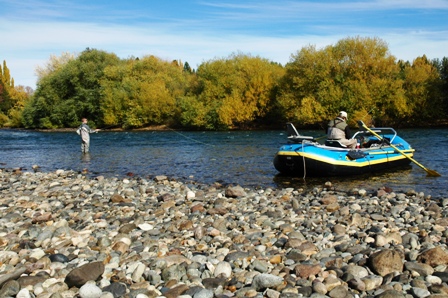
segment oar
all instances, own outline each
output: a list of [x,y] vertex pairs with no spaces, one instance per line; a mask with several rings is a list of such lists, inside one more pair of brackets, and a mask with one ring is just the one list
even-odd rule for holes
[[327,135],[326,135],[313,139],[315,140],[319,140],[327,137]]
[[375,132],[367,127],[363,122],[362,120],[358,121],[358,124],[368,131],[381,140],[383,140],[389,144],[387,145],[389,145],[397,151],[416,164],[427,172],[428,176],[437,177],[441,176],[439,173],[433,170],[427,168],[422,165],[412,158],[407,155],[406,154],[406,153],[399,149],[395,146],[393,145],[387,140],[383,138]]

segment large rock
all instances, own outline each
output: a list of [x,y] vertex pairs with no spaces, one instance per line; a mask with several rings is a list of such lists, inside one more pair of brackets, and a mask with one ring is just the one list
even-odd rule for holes
[[411,272],[413,271],[417,272],[420,276],[426,276],[431,275],[434,273],[434,269],[430,265],[421,263],[411,262],[406,262],[404,265],[405,269]]
[[373,271],[381,276],[384,276],[390,273],[397,272],[403,272],[403,259],[402,254],[397,251],[393,250],[382,250],[371,255],[369,259],[370,266]]
[[310,276],[319,274],[322,270],[322,267],[318,264],[299,264],[294,267],[295,273],[298,276],[302,278],[307,278]]
[[448,263],[448,255],[441,247],[437,246],[437,247],[425,251],[418,256],[417,260],[422,263],[435,267],[439,265],[447,265]]
[[102,295],[102,291],[99,287],[94,284],[90,283],[85,283],[79,290],[79,296],[82,298],[98,298]]
[[102,262],[93,262],[81,266],[72,270],[72,271],[68,273],[65,279],[65,283],[67,284],[69,288],[73,287],[77,287],[79,288],[85,284],[86,282],[91,280],[95,281],[104,273],[105,267]]
[[337,197],[336,195],[328,194],[327,194],[323,196],[324,197],[320,200],[323,205],[327,205],[334,204],[338,202]]
[[17,295],[17,294],[20,290],[20,285],[17,281],[13,280],[10,280],[4,284],[0,290],[0,297],[12,297]]
[[247,196],[247,194],[241,186],[235,186],[233,187],[228,187],[225,191],[226,198],[227,197],[233,197],[231,198],[243,197]]
[[267,288],[275,288],[275,287],[280,285],[284,282],[282,277],[270,274],[260,274],[256,276],[255,276],[253,280],[252,285],[258,291],[263,290]]
[[103,291],[106,292],[112,293],[114,297],[123,297],[127,292],[127,288],[125,284],[123,283],[118,282],[114,282],[109,285],[103,288]]

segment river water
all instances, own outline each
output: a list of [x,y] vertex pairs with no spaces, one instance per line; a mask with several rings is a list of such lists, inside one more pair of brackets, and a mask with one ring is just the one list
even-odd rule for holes
[[[398,130],[399,135],[409,142],[416,150],[414,159],[427,168],[439,172],[443,177],[427,177],[425,171],[413,163],[409,167],[391,172],[355,177],[308,178],[298,177],[282,177],[273,166],[272,160],[279,147],[287,141],[285,131],[194,132],[160,131],[118,132],[104,131],[91,135],[91,152],[87,155],[81,154],[79,136],[74,132],[43,132],[5,129],[0,130],[0,168],[15,168],[20,167],[30,172],[33,165],[38,165],[42,171],[52,171],[59,169],[79,171],[86,169],[91,176],[102,175],[106,177],[123,177],[130,175],[148,178],[158,175],[164,175],[187,182],[192,181],[210,184],[216,182],[247,187],[280,187],[311,188],[322,185],[325,181],[331,181],[338,190],[346,191],[356,187],[371,190],[384,186],[390,187],[395,191],[405,191],[411,189],[428,194],[435,198],[448,198],[448,129],[411,129]],[[323,136],[321,131],[301,131],[302,134],[318,137]]]

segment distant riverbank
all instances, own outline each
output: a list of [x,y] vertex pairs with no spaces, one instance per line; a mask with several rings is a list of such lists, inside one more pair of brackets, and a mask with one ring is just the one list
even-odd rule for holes
[[[98,128],[104,131],[118,131],[116,132],[125,131],[179,131],[202,131],[200,130],[188,130],[190,129],[176,127],[174,128],[167,125],[151,125],[143,127],[128,129],[124,129],[120,127],[113,126],[99,127]],[[441,129],[448,128],[448,119],[444,119],[431,124],[425,125],[399,126],[393,128],[397,129],[420,129],[439,128]],[[244,129],[238,128],[227,130],[225,131],[243,131],[284,130],[286,127],[286,123],[285,126],[281,126],[277,125],[273,126],[264,125],[247,128]],[[16,128],[4,127],[0,129],[25,130],[45,132],[69,132],[74,131],[78,128],[65,128],[43,129],[34,129]],[[324,131],[325,123],[320,125],[316,125],[306,126],[295,125],[297,129],[304,130],[320,130]],[[355,127],[352,128],[355,130]]]

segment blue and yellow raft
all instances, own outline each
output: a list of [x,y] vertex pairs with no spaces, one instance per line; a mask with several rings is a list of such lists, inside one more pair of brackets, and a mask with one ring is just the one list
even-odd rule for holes
[[319,177],[330,176],[338,176],[357,175],[376,172],[407,165],[412,161],[405,156],[412,158],[415,150],[405,140],[398,136],[396,131],[392,128],[387,127],[375,128],[369,129],[375,132],[376,136],[368,130],[363,130],[362,127],[351,137],[357,140],[359,148],[355,149],[348,148],[341,144],[336,140],[326,140],[324,144],[319,143],[314,137],[300,135],[292,123],[287,123],[288,140],[288,144],[283,145],[276,154],[273,162],[276,169],[282,174]]

